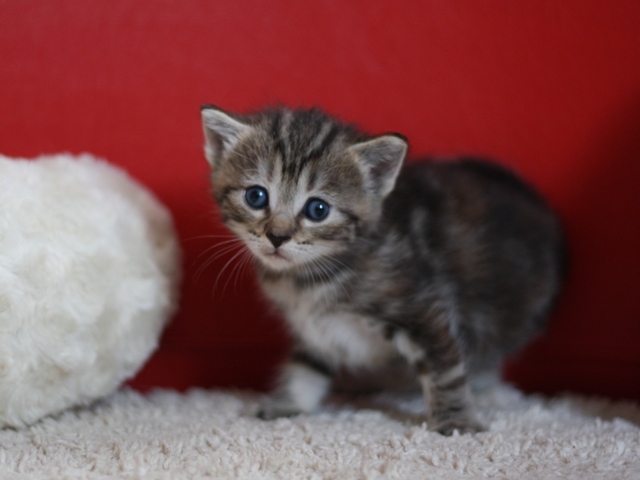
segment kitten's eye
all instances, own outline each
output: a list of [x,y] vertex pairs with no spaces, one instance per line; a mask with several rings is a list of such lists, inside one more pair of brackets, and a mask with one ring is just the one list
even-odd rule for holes
[[268,206],[268,194],[266,190],[262,187],[256,186],[246,188],[245,193],[245,201],[251,208],[258,209],[262,209]]
[[319,222],[325,219],[328,215],[330,210],[330,206],[325,202],[319,199],[312,198],[308,200],[303,210],[304,215],[312,221]]

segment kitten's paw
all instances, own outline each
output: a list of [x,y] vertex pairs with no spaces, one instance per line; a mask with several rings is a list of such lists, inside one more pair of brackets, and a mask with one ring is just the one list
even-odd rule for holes
[[451,417],[437,421],[436,419],[433,430],[436,431],[445,436],[450,436],[457,430],[460,434],[464,434],[468,433],[473,434],[486,431],[487,429],[485,426],[472,416],[461,416],[459,417]]
[[263,420],[273,420],[279,418],[295,416],[304,412],[292,402],[284,400],[271,399],[262,403],[256,415],[259,418]]

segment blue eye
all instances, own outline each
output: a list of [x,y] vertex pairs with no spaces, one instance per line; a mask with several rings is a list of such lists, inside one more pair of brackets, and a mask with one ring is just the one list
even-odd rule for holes
[[246,188],[244,198],[245,196],[245,201],[251,208],[258,209],[262,209],[268,206],[269,200],[267,191],[262,187],[256,186]]
[[311,198],[307,202],[303,210],[304,215],[312,221],[319,222],[325,219],[328,215],[330,210],[330,206],[325,202],[319,199]]

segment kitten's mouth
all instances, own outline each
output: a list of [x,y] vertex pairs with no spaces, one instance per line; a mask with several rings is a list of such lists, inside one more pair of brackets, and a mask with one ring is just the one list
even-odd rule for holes
[[268,260],[272,262],[283,263],[289,263],[291,260],[285,256],[280,252],[278,250],[274,250],[274,251],[264,254],[264,255]]
[[276,250],[271,252],[265,253],[267,252],[262,253],[261,258],[263,264],[270,269],[277,271],[289,269],[293,264],[291,260]]

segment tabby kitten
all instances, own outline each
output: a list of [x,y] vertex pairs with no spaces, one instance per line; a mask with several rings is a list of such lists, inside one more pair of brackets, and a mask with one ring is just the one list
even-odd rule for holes
[[240,238],[255,257],[255,265],[263,290],[283,312],[295,340],[290,358],[284,366],[276,395],[259,412],[265,420],[314,410],[324,398],[336,368],[371,369],[402,359],[416,374],[428,405],[428,427],[449,436],[455,429],[463,433],[484,430],[473,411],[468,377],[497,367],[503,357],[525,343],[542,327],[561,284],[563,241],[559,222],[534,190],[502,167],[470,159],[445,162],[431,161],[402,166],[408,148],[406,139],[400,134],[369,136],[316,110],[275,108],[248,115],[229,114],[214,106],[202,107],[206,157],[212,168],[211,183],[224,223]]

